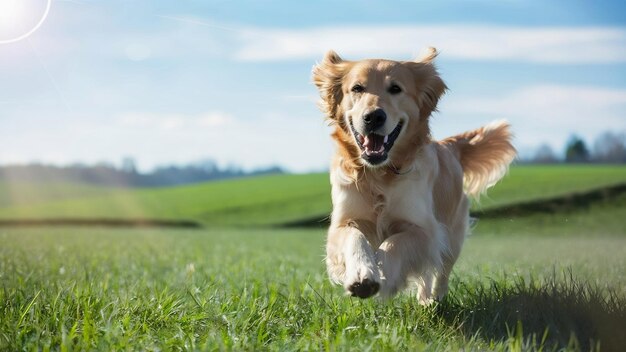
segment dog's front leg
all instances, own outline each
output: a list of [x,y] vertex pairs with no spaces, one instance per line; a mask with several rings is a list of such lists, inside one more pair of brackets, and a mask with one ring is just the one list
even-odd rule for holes
[[442,260],[441,256],[442,246],[435,231],[427,231],[416,225],[402,224],[402,230],[386,239],[379,247],[376,254],[382,273],[382,285],[380,295],[385,298],[389,298],[406,287],[409,277],[422,280],[419,300],[421,304],[427,304],[432,300],[431,291],[432,275],[440,269]]
[[329,228],[327,243],[327,255],[326,259],[328,274],[333,282],[343,285],[347,292],[353,296],[364,298],[370,297],[374,295],[378,292],[380,285],[380,280],[373,250],[363,233],[354,227],[348,226],[339,226]]

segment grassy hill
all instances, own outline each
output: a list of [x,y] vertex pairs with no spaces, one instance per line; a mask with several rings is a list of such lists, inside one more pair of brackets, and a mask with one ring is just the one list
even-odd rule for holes
[[[79,185],[51,185],[0,184],[0,219],[51,218],[103,218],[126,219],[148,218],[159,219],[185,219],[198,221],[207,225],[222,226],[234,225],[247,226],[280,224],[328,214],[331,208],[328,175],[324,173],[317,174],[264,176],[175,187],[132,189],[110,189]],[[482,198],[479,208],[486,209],[518,202],[558,196],[626,182],[626,167],[618,166],[559,165],[555,166],[514,166],[505,179],[489,191],[487,196]]]
[[0,207],[0,218],[5,219],[36,218],[117,218],[125,219],[142,218],[173,219],[191,219],[207,223],[224,224],[259,225],[277,223],[299,218],[305,214],[318,214],[327,212],[330,207],[328,183],[328,176],[324,174],[311,174],[307,175],[284,175],[257,177],[235,180],[211,182],[179,187],[132,189],[110,189],[104,194],[95,194],[90,192],[68,199],[52,200],[28,205],[22,203]]

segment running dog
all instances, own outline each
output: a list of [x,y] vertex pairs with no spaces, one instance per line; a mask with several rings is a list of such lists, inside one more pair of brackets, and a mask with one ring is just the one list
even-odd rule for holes
[[326,249],[327,271],[332,282],[342,285],[350,295],[365,298],[378,294],[382,297],[391,297],[414,281],[417,285],[419,302],[426,305],[447,294],[449,275],[459,255],[469,227],[469,196],[478,196],[504,176],[517,153],[511,143],[511,133],[507,122],[495,122],[478,129],[438,141],[432,139],[428,120],[447,88],[433,64],[437,51],[430,47],[421,58],[415,61],[396,61],[377,59],[347,61],[331,50],[313,69],[313,81],[321,95],[321,107],[334,129],[332,136],[337,145],[330,172],[333,208]]

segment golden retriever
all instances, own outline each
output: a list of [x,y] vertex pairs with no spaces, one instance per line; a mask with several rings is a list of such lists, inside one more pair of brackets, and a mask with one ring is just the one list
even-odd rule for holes
[[438,141],[431,139],[428,119],[447,88],[433,64],[437,51],[430,47],[421,59],[402,62],[378,59],[346,61],[331,50],[313,69],[313,80],[322,95],[321,107],[334,129],[332,136],[338,147],[331,166],[332,201],[333,207],[326,249],[327,270],[331,281],[342,285],[349,294],[363,298],[379,293],[381,297],[391,297],[413,281],[418,285],[418,301],[425,305],[447,294],[449,274],[460,253],[469,225],[469,195],[476,196],[501,179],[516,154],[507,122],[496,122],[476,130]]

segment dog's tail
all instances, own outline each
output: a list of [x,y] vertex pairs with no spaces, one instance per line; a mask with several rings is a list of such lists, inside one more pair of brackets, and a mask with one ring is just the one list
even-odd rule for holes
[[471,196],[477,197],[487,189],[495,184],[506,174],[509,165],[516,156],[516,151],[511,143],[512,135],[510,131],[510,125],[505,121],[496,121],[478,129],[445,139],[441,143],[452,147],[463,168],[465,192]]

